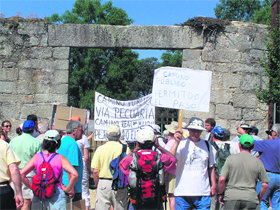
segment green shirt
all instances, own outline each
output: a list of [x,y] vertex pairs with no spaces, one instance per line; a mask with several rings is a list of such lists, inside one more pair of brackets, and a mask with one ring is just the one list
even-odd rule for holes
[[10,145],[11,148],[17,156],[21,161],[19,168],[22,169],[26,164],[34,155],[40,151],[41,151],[41,145],[40,141],[35,138],[30,134],[24,133],[22,133],[22,135],[16,137],[11,140]]
[[256,184],[259,178],[261,183],[269,182],[270,180],[266,172],[262,162],[257,158],[248,153],[241,152],[241,153],[229,156],[226,160],[221,172],[221,176],[225,177],[227,182],[225,190],[224,200],[241,200],[250,201],[258,204],[258,200],[256,190]]

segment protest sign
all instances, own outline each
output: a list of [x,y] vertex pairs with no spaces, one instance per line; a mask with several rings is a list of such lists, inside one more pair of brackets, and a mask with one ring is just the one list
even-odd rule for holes
[[112,124],[116,124],[120,126],[123,136],[124,140],[129,141],[136,141],[136,131],[142,126],[155,123],[155,107],[151,105],[151,100],[152,96],[151,94],[135,100],[127,101],[121,101],[110,98],[103,95],[95,91],[95,98],[94,121],[94,137],[95,141],[106,141],[106,131],[108,126]]
[[185,68],[169,67],[162,67],[155,70],[154,75],[152,97],[152,105],[160,107],[187,110],[193,111],[208,112],[209,108],[211,86],[211,82],[212,72],[210,71],[198,70],[194,70]]

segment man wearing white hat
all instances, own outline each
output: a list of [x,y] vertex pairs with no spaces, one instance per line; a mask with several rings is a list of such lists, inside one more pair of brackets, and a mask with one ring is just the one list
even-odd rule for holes
[[176,185],[174,193],[175,197],[175,206],[176,210],[185,209],[210,209],[211,199],[210,194],[215,195],[216,189],[216,185],[215,174],[213,170],[213,166],[215,163],[214,155],[212,149],[208,142],[200,138],[201,134],[205,129],[204,126],[204,122],[200,118],[192,117],[189,122],[186,128],[188,129],[189,133],[189,137],[181,141],[182,137],[182,132],[179,130],[176,131],[174,137],[176,141],[170,151],[172,154],[176,155],[177,162],[176,175]]

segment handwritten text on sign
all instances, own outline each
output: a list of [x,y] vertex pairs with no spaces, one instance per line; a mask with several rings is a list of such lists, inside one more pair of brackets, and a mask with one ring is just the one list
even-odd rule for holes
[[155,70],[154,75],[152,97],[152,103],[154,106],[170,108],[188,110],[194,111],[209,112],[209,107],[211,86],[211,82],[212,72],[210,71],[199,70],[195,70],[184,68],[166,67],[162,67]]
[[141,126],[155,123],[155,107],[151,105],[151,100],[152,96],[151,94],[147,96],[135,100],[127,101],[119,101],[105,96],[97,92],[95,94],[94,126],[95,130],[94,136],[96,141],[106,141],[106,131],[108,126],[112,124],[116,124],[120,126],[124,140],[129,141],[135,141],[136,136],[136,132]]

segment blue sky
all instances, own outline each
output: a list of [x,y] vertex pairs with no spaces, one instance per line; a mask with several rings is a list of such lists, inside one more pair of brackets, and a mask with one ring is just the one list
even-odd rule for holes
[[[184,22],[191,18],[199,16],[211,17],[215,17],[214,9],[219,0],[112,0],[114,6],[121,8],[126,11],[129,17],[135,21],[132,25],[170,25],[179,24]],[[22,17],[26,17],[32,14],[36,15],[40,18],[44,18],[46,16],[50,16],[54,13],[62,14],[67,10],[72,10],[75,0],[0,0],[0,13],[3,13],[7,19],[7,17],[16,16],[20,12]],[[140,58],[151,57],[155,57],[159,58],[163,51],[155,50],[136,51],[140,53]],[[102,4],[106,2],[106,0],[101,0]]]

